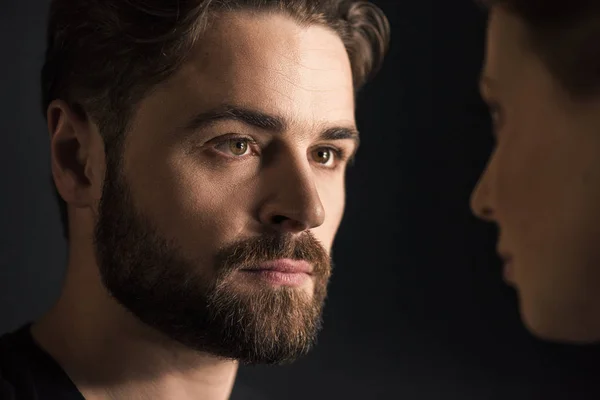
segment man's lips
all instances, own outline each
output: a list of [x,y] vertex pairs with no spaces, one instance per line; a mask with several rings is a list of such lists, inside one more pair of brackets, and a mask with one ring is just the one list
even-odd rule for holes
[[242,268],[242,271],[253,272],[274,272],[288,274],[304,274],[311,275],[313,271],[313,268],[311,264],[303,260],[279,259],[263,262],[257,264]]
[[311,278],[313,268],[311,264],[305,261],[301,261],[288,259],[277,259],[252,265],[242,269],[240,271],[255,279],[277,286],[299,287],[305,285]]

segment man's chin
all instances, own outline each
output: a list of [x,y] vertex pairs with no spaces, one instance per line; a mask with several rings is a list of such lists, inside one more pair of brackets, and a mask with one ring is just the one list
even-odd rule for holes
[[314,296],[306,294],[302,288],[294,288],[279,286],[240,291],[234,279],[225,290],[216,293],[209,301],[212,323],[210,329],[215,354],[238,360],[241,364],[285,364],[305,355],[312,347],[321,328],[321,314],[322,304],[315,302]]

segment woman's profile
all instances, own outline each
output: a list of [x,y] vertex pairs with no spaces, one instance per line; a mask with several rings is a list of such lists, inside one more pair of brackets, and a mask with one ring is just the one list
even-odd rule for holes
[[575,343],[588,343],[600,341],[600,2],[578,0],[554,2],[527,0],[490,0],[481,2],[489,9],[486,55],[481,78],[481,92],[491,111],[496,139],[495,149],[472,196],[471,207],[478,217],[497,224],[499,229],[498,252],[504,262],[504,279],[518,291],[522,319],[530,332],[541,339]]

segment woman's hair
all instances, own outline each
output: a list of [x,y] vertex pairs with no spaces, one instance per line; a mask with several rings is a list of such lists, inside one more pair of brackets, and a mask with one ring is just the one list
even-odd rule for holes
[[600,0],[595,0],[476,0],[486,7],[499,6],[519,17],[525,24],[527,28],[527,39],[530,46],[537,54],[545,64],[549,70],[568,92],[575,98],[584,98],[600,94]]
[[[211,29],[211,21],[221,13],[233,11],[276,13],[287,15],[302,25],[316,24],[328,27],[337,33],[343,41],[351,63],[355,90],[359,89],[380,67],[390,41],[389,23],[382,11],[370,2],[355,0],[74,0],[52,0],[50,8],[45,61],[42,71],[42,108],[45,115],[49,105],[55,99],[62,99],[76,112],[92,119],[99,127],[108,151],[122,140],[135,107],[151,88],[167,79],[185,62],[193,46],[201,44],[203,31]],[[66,205],[59,195],[64,232],[68,236]]]

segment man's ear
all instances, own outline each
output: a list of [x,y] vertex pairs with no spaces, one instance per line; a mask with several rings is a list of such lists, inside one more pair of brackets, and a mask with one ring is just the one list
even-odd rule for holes
[[95,208],[100,198],[103,180],[104,168],[104,151],[103,142],[96,126],[88,117],[75,111],[65,102],[61,100],[55,100],[49,106],[47,112],[47,121],[50,137],[51,159],[51,168],[54,181],[58,191],[68,205],[78,208]]

